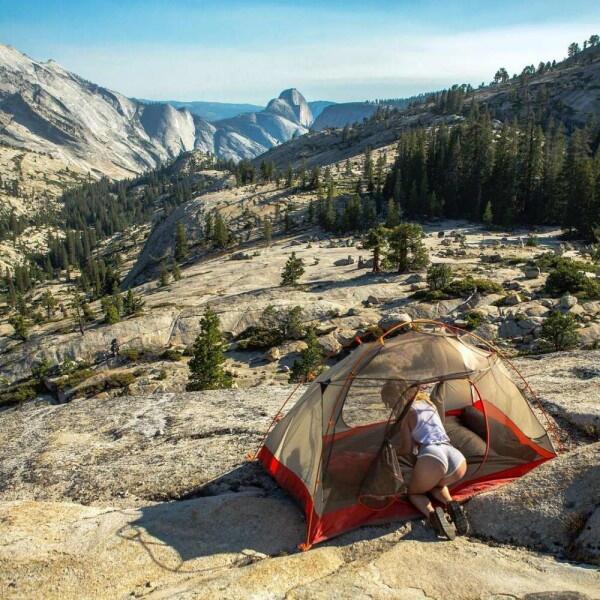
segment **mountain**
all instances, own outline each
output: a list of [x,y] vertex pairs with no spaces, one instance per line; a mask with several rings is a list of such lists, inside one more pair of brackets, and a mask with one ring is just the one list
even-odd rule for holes
[[213,154],[221,158],[236,160],[253,158],[282,143],[308,132],[313,120],[312,112],[306,100],[298,90],[291,88],[282,92],[279,97],[270,101],[264,110],[210,123],[203,120],[196,120],[197,134],[196,148]]
[[323,107],[322,111],[311,126],[313,130],[318,131],[328,128],[338,128],[358,122],[362,122],[364,118],[369,118],[377,109],[379,106],[373,103],[361,102],[350,102],[346,103],[333,104]]
[[308,103],[314,118],[316,120],[323,111],[328,107],[336,104],[335,102],[329,101],[324,101],[320,100],[318,101],[309,101]]
[[263,111],[264,107],[258,105],[199,101],[192,101],[188,102],[172,100],[160,101],[142,99],[138,101],[148,104],[161,104],[166,103],[178,109],[186,109],[193,115],[210,122],[236,117],[241,114]]
[[154,167],[177,156],[182,152],[196,149],[236,161],[253,157],[296,136],[306,133],[313,120],[311,109],[299,90],[287,89],[262,110],[212,122],[199,117],[186,108],[177,108],[168,103],[146,103],[132,99],[86,80],[68,71],[53,61],[39,62],[6,45],[0,45],[0,143],[25,150],[45,153],[84,172],[115,177],[125,177]]

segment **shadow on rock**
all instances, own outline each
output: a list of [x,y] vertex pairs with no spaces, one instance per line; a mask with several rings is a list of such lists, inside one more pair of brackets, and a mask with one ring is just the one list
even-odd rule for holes
[[[141,544],[155,562],[167,570],[179,572],[198,572],[226,566],[243,566],[261,558],[295,551],[304,534],[305,525],[302,513],[289,497],[279,491],[267,475],[260,476],[257,465],[247,463],[187,495],[187,499],[144,507],[139,509],[137,518],[121,528],[118,534],[121,538]],[[205,562],[184,566],[188,562],[203,557],[211,557],[210,569],[198,568]],[[179,560],[173,561],[172,550],[177,553]]]

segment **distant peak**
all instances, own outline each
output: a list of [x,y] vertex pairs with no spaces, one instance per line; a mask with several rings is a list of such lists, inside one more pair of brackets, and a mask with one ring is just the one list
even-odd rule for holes
[[279,99],[283,100],[289,103],[289,104],[299,106],[299,105],[307,103],[305,97],[300,93],[298,89],[294,88],[290,88],[280,92]]
[[310,127],[313,117],[309,106],[303,95],[295,88],[290,88],[281,92],[278,98],[272,100],[267,107],[267,111],[281,115],[305,127]]

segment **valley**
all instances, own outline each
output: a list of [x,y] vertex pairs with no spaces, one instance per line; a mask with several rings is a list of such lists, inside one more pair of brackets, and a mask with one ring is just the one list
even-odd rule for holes
[[[89,597],[208,598],[270,597],[287,598],[374,597],[594,600],[600,587],[600,369],[600,45],[596,37],[560,62],[543,62],[512,77],[499,70],[493,82],[477,89],[465,84],[408,98],[359,102],[307,101],[296,88],[288,88],[266,105],[141,101],[92,83],[52,62],[38,62],[9,46],[0,45],[0,439],[0,597],[77,598],[84,587]],[[299,553],[305,522],[290,497],[247,455],[255,450],[283,402],[293,394],[289,408],[318,375],[398,325],[427,328],[426,320],[512,361],[533,388],[521,390],[546,427],[559,455],[518,479],[469,500],[470,535],[441,543],[422,520],[366,526]]]

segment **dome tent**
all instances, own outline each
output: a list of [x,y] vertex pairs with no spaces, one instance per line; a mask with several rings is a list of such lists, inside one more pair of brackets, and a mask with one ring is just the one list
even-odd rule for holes
[[[443,418],[451,442],[467,457],[467,475],[451,489],[455,498],[462,500],[518,477],[540,464],[555,457],[556,453],[546,430],[511,377],[500,355],[489,345],[484,349],[466,341],[472,334],[432,321],[418,320],[393,328],[374,342],[361,344],[348,356],[319,376],[308,388],[292,409],[275,425],[258,454],[258,459],[279,484],[298,499],[307,515],[307,534],[303,549],[363,524],[415,517],[417,512],[407,499],[405,485],[415,460],[413,456],[398,456],[394,449],[394,438],[412,400],[403,408],[383,401],[382,397],[396,384],[413,398],[420,385],[431,387],[431,396]],[[401,335],[389,337],[395,331]]]

